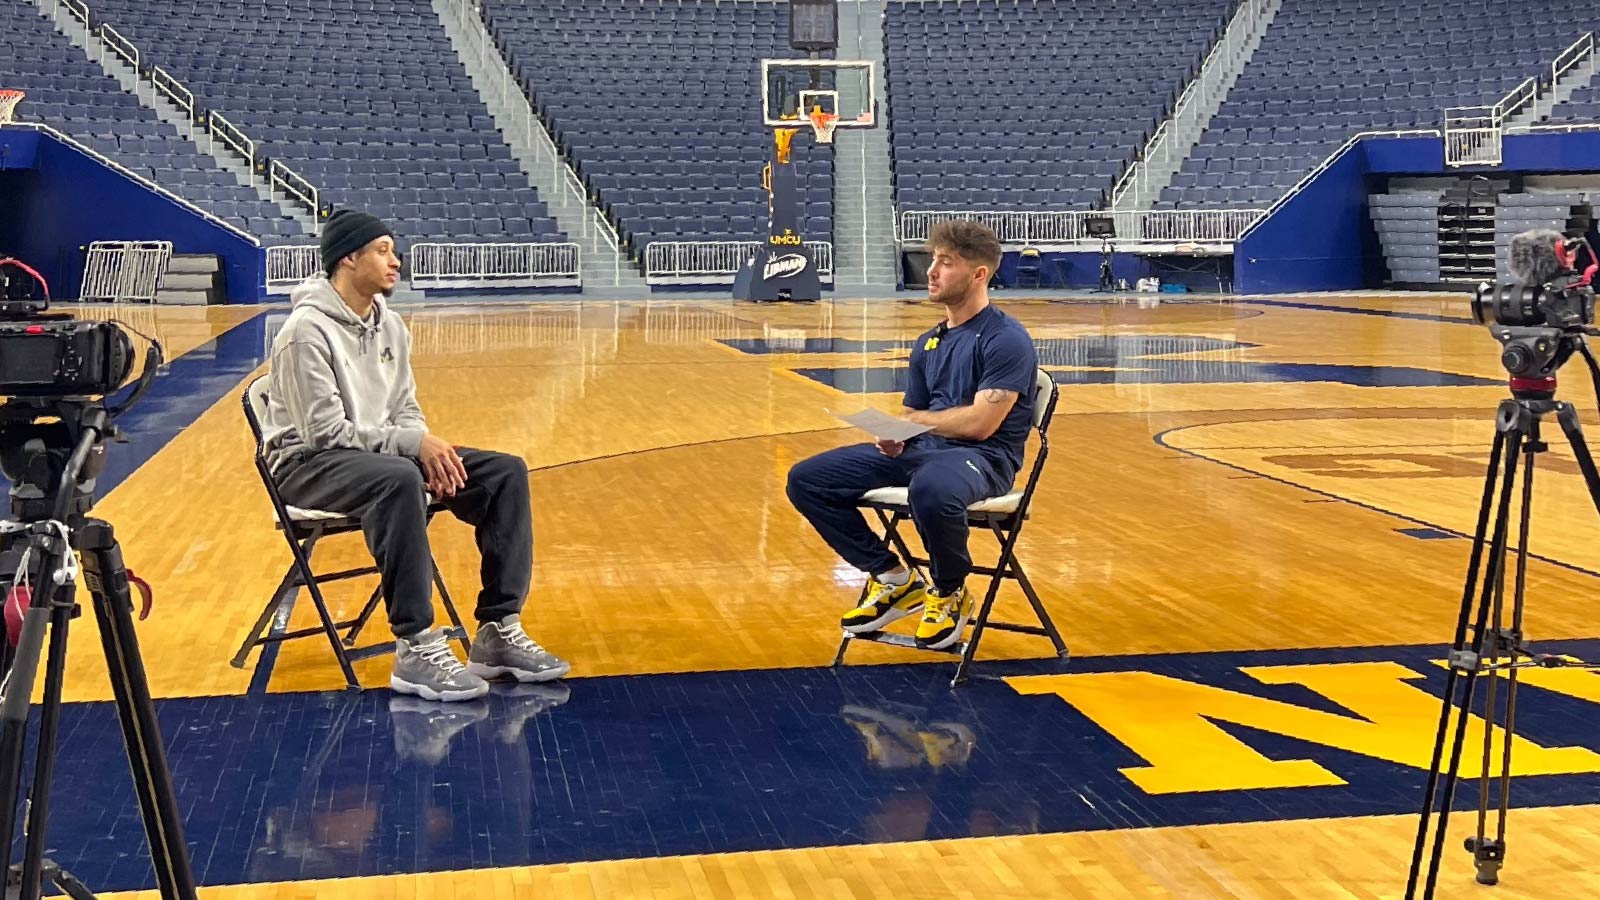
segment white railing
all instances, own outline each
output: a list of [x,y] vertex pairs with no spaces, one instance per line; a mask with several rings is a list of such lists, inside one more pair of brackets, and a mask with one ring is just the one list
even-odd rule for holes
[[1518,113],[1532,106],[1539,98],[1541,93],[1537,78],[1530,76],[1506,94],[1493,108],[1502,124]]
[[224,144],[242,156],[253,173],[254,173],[256,149],[255,142],[248,137],[228,120],[212,110],[207,117],[207,132],[213,142],[220,139]]
[[316,245],[269,246],[266,250],[266,286],[268,294],[286,294],[303,281],[322,270],[320,247]]
[[1477,165],[1494,165],[1501,162],[1503,124],[1498,105],[1491,106],[1468,107],[1447,109],[1444,114],[1445,164],[1450,167]]
[[1550,85],[1553,88],[1562,76],[1593,54],[1595,47],[1595,34],[1591,31],[1581,37],[1555,58],[1552,64]]
[[[460,28],[481,60],[488,84],[480,87],[480,96],[497,96],[516,114],[513,122],[499,124],[506,128],[508,139],[521,135],[523,145],[533,148],[541,166],[548,165],[551,179],[566,193],[570,210],[575,208],[578,221],[577,236],[596,242],[594,249],[609,248],[613,257],[612,284],[621,283],[621,240],[615,229],[589,201],[587,189],[564,157],[503,58],[482,18],[480,4],[466,0],[447,0],[445,6],[453,13]],[[498,67],[492,60],[500,60]]]
[[[658,242],[647,245],[645,259],[645,277],[648,284],[696,284],[731,283],[739,270],[761,247],[760,241],[687,242]],[[806,248],[821,280],[830,284],[833,276],[833,246],[831,242],[805,242]]]
[[1115,235],[1108,240],[1124,245],[1230,244],[1264,212],[1259,209],[1207,209],[1203,210],[1124,210],[1043,212],[1023,211],[910,211],[901,214],[900,235],[903,244],[924,244],[935,223],[951,219],[967,219],[989,226],[1007,248],[1032,247],[1042,249],[1101,246],[1102,238],[1089,233],[1088,219],[1112,219]]
[[1110,205],[1114,208],[1129,198],[1130,191],[1139,198],[1149,198],[1154,186],[1152,169],[1164,170],[1171,168],[1176,154],[1187,153],[1189,148],[1176,147],[1175,133],[1199,119],[1200,112],[1223,94],[1229,61],[1256,35],[1258,23],[1264,18],[1268,0],[1243,0],[1239,5],[1221,37],[1208,53],[1195,76],[1180,96],[1169,117],[1150,138],[1135,162],[1126,169],[1113,188]]
[[134,70],[138,72],[140,55],[137,48],[110,25],[102,24],[99,30],[100,41],[103,47],[109,50],[133,66]]
[[319,192],[315,185],[275,158],[269,165],[269,187],[274,190],[280,190],[308,207],[320,231],[321,224],[319,198]]
[[195,120],[195,104],[194,95],[180,82],[158,65],[151,70],[150,80],[154,88],[186,113],[186,121],[192,125]]
[[1582,132],[1600,130],[1600,123],[1592,122],[1584,123],[1550,123],[1535,125],[1506,127],[1505,134],[1563,133]]
[[66,9],[71,15],[87,28],[90,23],[90,10],[86,3],[81,0],[61,0],[60,5]]
[[1290,189],[1281,196],[1240,233],[1237,240],[1243,240],[1281,208],[1288,203],[1354,147],[1363,139],[1377,137],[1441,137],[1441,131],[1434,129],[1413,129],[1409,130],[1375,131],[1361,132],[1350,137]]
[[579,248],[575,243],[420,243],[412,246],[409,255],[411,287],[419,289],[544,287],[580,285]]
[[12,127],[30,128],[49,135],[55,139],[94,159],[100,164],[136,182],[141,186],[183,207],[213,224],[226,230],[256,246],[260,247],[260,239],[168,190],[147,177],[134,172],[124,166],[51,127],[36,123],[13,123]]
[[89,244],[80,293],[80,300],[117,302],[132,301],[154,302],[172,253],[172,243],[165,241],[135,242],[102,241]]

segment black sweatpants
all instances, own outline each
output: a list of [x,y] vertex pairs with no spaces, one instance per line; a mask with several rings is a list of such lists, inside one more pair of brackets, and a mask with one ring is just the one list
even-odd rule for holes
[[885,457],[872,443],[837,448],[799,462],[789,472],[786,492],[793,505],[847,563],[873,576],[894,570],[901,563],[883,539],[870,528],[857,505],[864,492],[883,487],[907,486],[911,517],[927,549],[933,586],[946,595],[961,586],[973,566],[968,550],[967,506],[1010,490],[1015,473],[999,470],[987,455],[971,447],[926,434],[911,441],[898,458]]
[[[286,504],[359,517],[369,549],[379,569],[391,630],[396,637],[412,637],[433,625],[433,568],[426,527],[426,484],[420,462],[411,458],[350,449],[304,452],[283,464],[274,477]],[[466,484],[453,497],[439,498],[455,517],[474,527],[481,558],[481,582],[475,617],[481,624],[520,613],[530,586],[533,554],[531,512],[527,466],[523,459],[501,453],[463,448],[459,450],[467,475]]]

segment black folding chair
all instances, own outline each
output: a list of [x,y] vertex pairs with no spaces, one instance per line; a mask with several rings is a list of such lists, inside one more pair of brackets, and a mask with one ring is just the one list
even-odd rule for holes
[[[357,618],[338,623],[331,617],[320,586],[325,583],[378,574],[376,565],[317,575],[309,564],[315,545],[324,537],[361,531],[360,519],[328,511],[302,509],[285,504],[265,459],[261,423],[267,407],[267,376],[261,376],[249,383],[242,399],[243,412],[255,439],[255,466],[272,504],[276,528],[283,534],[294,559],[231,663],[241,669],[255,647],[321,634],[326,635],[350,689],[360,690],[351,661],[394,652],[394,641],[355,650],[351,649],[381,601],[381,586],[374,589]],[[301,587],[305,587],[312,598],[321,625],[279,634],[268,633],[271,621],[281,614],[286,620]],[[470,640],[435,561],[433,568],[434,582],[453,626],[446,634],[460,641],[465,652],[470,653]],[[425,511],[429,521],[445,506],[431,499]],[[341,639],[339,630],[349,628]]]
[[[1018,560],[1014,550],[1049,453],[1048,430],[1058,398],[1057,387],[1047,372],[1040,368],[1036,377],[1032,425],[1039,435],[1039,449],[1022,488],[968,506],[969,525],[974,529],[990,531],[1001,545],[995,566],[973,565],[972,573],[990,576],[989,585],[977,614],[969,621],[970,637],[937,652],[960,656],[952,686],[963,684],[983,634],[987,628],[1046,637],[1052,641],[1058,658],[1067,660],[1069,650]],[[910,519],[907,487],[873,489],[862,496],[859,507],[874,510],[887,536],[907,566],[919,571],[929,564],[927,559],[913,554],[898,531],[899,526]],[[1038,626],[988,620],[1002,581],[1016,580],[1032,607],[1039,622]],[[865,634],[844,632],[833,665],[841,665],[852,639],[918,649],[912,636],[881,631]],[[867,597],[864,585],[860,599]]]

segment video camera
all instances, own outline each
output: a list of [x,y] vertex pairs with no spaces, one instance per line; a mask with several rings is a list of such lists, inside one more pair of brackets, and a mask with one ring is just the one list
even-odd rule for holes
[[[1583,335],[1600,333],[1595,330],[1595,293],[1592,282],[1600,263],[1584,238],[1569,238],[1553,230],[1533,230],[1516,235],[1510,242],[1510,266],[1515,282],[1480,285],[1471,304],[1474,320],[1488,327],[1503,347],[1501,362],[1514,381],[1553,379],[1556,372],[1579,347]],[[1580,270],[1579,251],[1588,254]]]
[[46,313],[29,303],[0,303],[0,394],[9,397],[58,397],[104,395],[116,391],[131,374],[134,358],[132,339],[116,323],[75,320],[65,313]]
[[[105,399],[120,389],[131,375],[136,354],[129,332],[116,322],[80,320],[65,312],[51,312],[46,299],[0,300],[0,398],[0,469],[10,480],[11,515],[24,522],[86,514],[92,506],[95,480],[105,464],[104,440],[119,438],[112,421],[140,398],[149,387],[164,358],[159,342],[151,341],[143,374],[130,394],[113,407]],[[88,451],[73,469],[68,460],[88,433]]]

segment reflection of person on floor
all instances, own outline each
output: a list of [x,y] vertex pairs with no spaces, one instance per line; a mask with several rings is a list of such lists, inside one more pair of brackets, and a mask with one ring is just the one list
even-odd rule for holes
[[[493,853],[531,859],[538,832],[534,800],[549,774],[536,720],[568,701],[571,692],[564,683],[520,683],[497,687],[482,703],[443,704],[392,693],[385,703],[371,694],[348,694],[349,712],[327,727],[308,727],[279,744],[280,759],[250,777],[276,799],[257,835],[251,837],[247,881],[266,882],[345,877],[360,871],[412,871],[431,860],[454,866],[478,852],[463,840],[492,840]],[[374,755],[374,747],[392,739],[393,756]],[[470,822],[475,831],[464,838],[461,821]],[[274,786],[280,778],[286,786],[281,797]],[[462,790],[469,781],[482,789]]]
[[[911,841],[950,837],[1037,833],[1042,820],[1037,802],[1029,797],[1018,798],[1015,784],[1003,778],[997,785],[982,768],[969,769],[977,750],[977,733],[973,726],[945,715],[936,721],[925,721],[928,710],[879,699],[873,706],[846,704],[840,715],[861,737],[867,767],[884,774],[877,786],[877,805],[865,814],[860,827],[865,841],[872,843]],[[973,721],[971,711],[959,717]]]
[[[1008,492],[1021,465],[1031,418],[1038,356],[1025,326],[990,303],[986,287],[1001,259],[1001,245],[990,228],[968,221],[941,221],[927,240],[931,254],[929,298],[945,307],[945,321],[918,338],[911,349],[903,418],[933,429],[904,443],[885,440],[834,449],[800,462],[788,473],[788,498],[837,554],[869,576],[864,602],[841,618],[845,631],[860,634],[876,632],[900,618],[922,611],[915,638],[919,648],[944,649],[958,641],[973,608],[963,583],[973,564],[968,551],[968,505]],[[867,524],[857,504],[865,492],[884,487],[907,487],[911,516],[927,550],[933,584],[927,587]]]
[[[455,446],[430,430],[416,399],[407,325],[383,303],[397,282],[400,264],[391,230],[376,217],[342,210],[325,224],[320,246],[325,273],[309,278],[292,292],[293,310],[274,341],[264,431],[266,458],[287,504],[358,517],[381,575],[381,585],[397,647],[390,688],[430,700],[466,700],[488,693],[487,677],[508,675],[526,683],[563,677],[571,667],[528,638],[520,619],[532,576],[532,527],[526,463],[516,456]],[[466,667],[448,646],[446,631],[433,626],[433,563],[427,537],[428,493],[476,530],[483,580],[475,611],[479,626]]]

